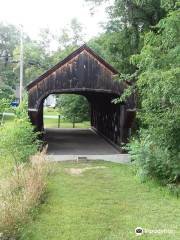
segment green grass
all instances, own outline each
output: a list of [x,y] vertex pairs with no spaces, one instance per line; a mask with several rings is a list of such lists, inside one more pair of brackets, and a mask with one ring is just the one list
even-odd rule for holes
[[[140,183],[138,179],[132,172],[132,166],[98,161],[99,162],[75,163],[55,163],[55,171],[53,176],[48,184],[48,188],[47,201],[41,206],[35,219],[26,229],[23,233],[21,240],[129,240],[138,239],[133,230],[138,226],[151,230],[164,229],[173,230],[173,234],[145,234],[139,238],[143,240],[145,239],[180,240],[180,201],[176,198],[168,193],[166,189],[159,186],[155,182],[144,183]],[[67,169],[72,168],[84,168],[87,167],[93,168],[88,170],[79,175],[68,174]],[[97,169],[92,167],[105,167]]]
[[[0,179],[1,179],[8,175],[9,173],[9,168],[10,170],[12,168],[12,164],[11,157],[8,161],[6,158],[6,161],[3,159],[1,155],[0,156]],[[9,123],[13,122],[14,118],[14,116],[7,116],[5,115],[3,119],[3,124],[5,123]],[[1,117],[0,115],[0,121],[1,119],[2,115]],[[0,126],[1,128],[1,124]]]
[[3,123],[10,122],[12,122],[14,120],[14,116],[9,116],[5,115],[3,119]]
[[51,108],[44,107],[43,111],[44,109],[44,115],[58,116],[59,115],[59,111],[56,107],[55,109]]
[[[58,128],[58,119],[50,119],[44,118],[44,127],[47,128]],[[88,122],[76,123],[75,124],[75,128],[89,128],[90,126],[90,122],[86,121]],[[67,122],[63,120],[61,120],[60,127],[61,128],[72,128],[73,126],[74,125],[70,122]]]
[[[44,127],[47,128],[57,128],[58,126],[58,118],[56,119],[50,118],[52,119],[46,118],[44,118]],[[57,116],[57,117],[59,116],[59,112],[57,108],[53,109],[54,108],[46,108],[48,107],[44,108],[44,115],[49,116]],[[65,119],[61,119],[60,124],[60,128],[71,128],[73,127],[73,123],[69,122]],[[85,121],[80,123],[75,123],[75,128],[88,128],[90,127],[90,123],[89,121]]]
[[[47,128],[57,128],[58,126],[58,119],[48,118],[44,118],[44,127]],[[74,125],[70,122],[68,122],[64,119],[61,119],[60,128],[72,128],[73,126]],[[88,121],[83,121],[85,122],[77,123],[75,124],[75,128],[89,128],[90,126],[90,122]],[[12,122],[14,120],[14,116],[4,116],[3,123]],[[52,116],[58,116],[58,112],[54,110],[54,111],[49,112],[49,111],[44,112],[45,115]]]

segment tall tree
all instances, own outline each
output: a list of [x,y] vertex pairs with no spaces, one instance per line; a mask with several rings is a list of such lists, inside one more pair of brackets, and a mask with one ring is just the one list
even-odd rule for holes
[[12,94],[16,84],[17,79],[17,75],[14,73],[13,69],[16,63],[12,60],[14,60],[14,53],[13,55],[14,50],[19,43],[19,32],[18,28],[12,25],[8,24],[0,23],[0,86],[1,92],[4,92],[4,95]]
[[143,124],[140,133],[140,139],[136,144],[136,148],[134,148],[134,143],[132,143],[131,148],[133,154],[140,163],[146,174],[155,176],[166,182],[176,182],[180,181],[180,158],[179,154],[180,150],[180,124],[180,80],[180,44],[180,12],[177,10],[169,13],[167,17],[161,20],[156,27],[157,31],[155,32],[150,31],[146,34],[144,46],[140,54],[133,57],[133,62],[137,64],[140,70],[140,75],[138,79],[137,84],[139,95],[141,101],[139,114],[138,114]]
[[[157,31],[154,27],[159,21],[159,20],[165,16],[170,9],[174,9],[178,0],[169,0],[165,1],[155,0],[115,0],[112,6],[108,6],[107,10],[109,17],[109,21],[104,27],[106,34],[102,35],[98,38],[90,41],[90,44],[94,45],[97,48],[101,49],[102,55],[106,56],[108,61],[113,65],[123,74],[133,74],[137,68],[132,64],[130,60],[131,56],[140,52],[143,46],[144,42],[144,34],[151,29],[153,31]],[[86,2],[90,2],[94,4],[99,5],[105,2],[108,2],[108,0],[85,0]],[[102,43],[104,44],[98,47],[98,43]],[[130,76],[126,76],[127,78]]]

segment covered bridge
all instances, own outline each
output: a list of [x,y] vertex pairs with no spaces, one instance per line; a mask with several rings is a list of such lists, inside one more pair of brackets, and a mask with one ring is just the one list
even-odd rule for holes
[[111,103],[113,99],[119,97],[127,86],[127,82],[119,82],[114,78],[118,73],[114,68],[105,61],[86,45],[83,45],[60,62],[35,80],[30,83],[27,87],[28,95],[28,112],[33,125],[35,125],[37,130],[43,130],[43,105],[44,101],[48,95],[57,93],[59,94],[70,93],[82,95],[86,97],[90,105],[91,113],[91,126],[97,131],[115,143],[126,142],[130,132],[135,114],[134,109],[135,105],[134,96],[131,96],[128,101],[120,104]]

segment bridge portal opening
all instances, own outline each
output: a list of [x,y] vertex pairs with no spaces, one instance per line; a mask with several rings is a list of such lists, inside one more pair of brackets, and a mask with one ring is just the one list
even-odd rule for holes
[[52,94],[47,97],[44,101],[43,108],[43,123],[44,129],[57,128],[90,128],[91,124],[90,123],[90,104],[86,97],[78,94],[70,94],[66,93],[68,94]]

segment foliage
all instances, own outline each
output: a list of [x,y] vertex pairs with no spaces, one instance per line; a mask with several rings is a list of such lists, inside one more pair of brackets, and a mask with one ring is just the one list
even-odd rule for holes
[[60,95],[60,96],[58,100],[58,106],[63,116],[68,120],[75,123],[76,122],[80,122],[89,120],[89,106],[87,100],[83,96],[72,94],[66,95],[68,94]]
[[[15,120],[10,123],[6,123],[0,127],[0,203],[0,237],[2,240],[13,239],[18,239],[22,230],[31,218],[31,214],[35,209],[35,208],[40,202],[45,189],[45,179],[47,175],[47,165],[44,159],[44,153],[33,155],[37,152],[40,143],[37,139],[38,134],[34,132],[33,126],[32,126],[27,117],[27,112],[25,107],[26,103],[24,100],[15,112]],[[6,100],[4,100],[6,105],[10,103]]]
[[[53,35],[48,28],[41,29],[38,40],[34,41],[23,31],[23,47],[24,51],[23,56],[24,75],[23,82],[24,87],[30,82],[64,58],[81,44],[82,44],[84,37],[83,28],[76,18],[71,21],[70,25],[59,31],[57,34]],[[20,42],[19,44],[20,35],[19,28],[13,25],[0,23],[0,87],[0,98],[9,98],[15,95],[15,91],[19,83],[19,70],[20,66],[19,62],[20,52]],[[52,48],[52,45],[56,47],[55,52]]]
[[144,130],[144,129],[139,132],[139,138],[133,139],[131,141],[129,145],[128,143],[127,149],[128,149],[132,159],[135,161],[138,167],[137,172],[142,181],[146,180],[148,176],[149,177],[153,177],[159,179],[163,184],[172,183],[177,183],[179,180],[180,172],[179,155],[175,152],[171,153],[168,148],[160,145],[162,143],[156,137],[157,131],[156,133],[154,129],[154,136],[152,136],[152,129]]
[[25,95],[24,94],[23,101],[21,101],[18,107],[13,108],[13,113],[14,111],[15,117],[16,119],[20,119],[22,120],[24,119],[25,121],[29,121],[28,118],[29,120],[28,115],[28,97],[29,96]]
[[[10,161],[16,164],[17,165],[22,162],[26,162],[30,156],[36,153],[38,149],[40,142],[37,138],[38,137],[38,133],[36,133],[28,118],[27,109],[27,103],[24,99],[18,107],[14,109],[15,113],[15,118],[13,122],[7,123],[6,123],[0,127],[0,137],[1,135],[0,142],[0,162],[6,162]],[[4,107],[8,108],[9,101],[7,100],[2,100],[0,101],[4,103]]]
[[[130,59],[132,55],[140,53],[141,50],[144,44],[144,34],[150,30],[155,31],[157,30],[153,27],[171,10],[174,10],[178,5],[178,0],[173,1],[171,0],[162,0],[164,1],[156,0],[115,0],[113,4],[107,8],[107,10],[109,17],[109,21],[104,26],[105,33],[100,35],[100,36],[90,40],[89,44],[109,62],[122,74],[126,74],[126,80],[132,81],[132,76],[137,70],[137,66]],[[86,2],[90,2],[94,3],[98,5],[107,1],[105,0],[85,0]]]
[[13,70],[14,67],[16,63],[13,60],[13,52],[15,48],[19,43],[19,31],[17,27],[13,25],[9,24],[0,23],[0,33],[1,31],[0,38],[0,92],[0,99],[2,95],[4,98],[8,97],[13,94],[13,89],[15,89],[15,86],[17,81],[17,77]]
[[16,165],[22,162],[26,162],[28,160],[29,156],[33,154],[37,151],[39,143],[38,142],[36,138],[37,138],[37,134],[33,132],[34,129],[29,121],[24,119],[16,119],[11,123],[5,123],[0,129],[0,136],[1,134],[0,143],[0,154],[1,158],[0,160],[4,162],[9,160],[14,162]]
[[[40,75],[51,66],[50,64],[50,60],[49,56],[46,52],[46,48],[41,47],[45,44],[41,42],[42,46],[37,42],[30,39],[24,39],[23,42],[24,56],[23,60],[24,74],[23,83],[25,87],[30,81],[31,81],[38,77]],[[13,52],[14,56],[14,60],[18,63],[14,66],[14,71],[18,77],[19,73],[19,69],[20,65],[19,63],[20,47],[21,46],[17,45]],[[48,45],[47,48],[48,50]]]
[[[91,41],[93,45],[103,53],[107,60],[115,66],[121,72],[120,81],[127,80],[132,83],[120,98],[114,100],[115,103],[125,101],[135,89],[138,93],[138,119],[141,130],[137,139],[131,142],[129,149],[132,155],[133,159],[136,159],[140,166],[139,170],[143,176],[149,175],[154,176],[165,182],[178,182],[180,178],[180,129],[179,125],[180,119],[180,68],[179,64],[180,60],[180,48],[179,44],[180,40],[180,21],[179,8],[180,4],[179,0],[164,0],[160,1],[152,0],[145,1],[133,0],[115,0],[114,4],[108,9],[110,20],[105,27],[106,33]],[[100,4],[105,1],[87,0],[86,1]]]
[[0,79],[0,99],[14,98],[14,93],[12,88],[4,83],[3,84],[1,77]]
[[80,24],[76,18],[73,18],[71,21],[71,26],[72,34],[72,38],[71,36],[72,40],[70,41],[72,41],[71,45],[74,46],[78,46],[82,44],[83,42],[84,37],[83,28],[81,24]]
[[2,98],[0,98],[0,126],[2,124],[3,120],[3,114],[6,110],[7,111],[11,109],[10,104],[11,100],[10,102],[10,99]]
[[7,111],[10,107],[10,100],[5,98],[1,98],[3,99],[0,98],[0,115],[1,114],[5,111]]
[[[165,11],[162,7],[160,1],[154,0],[143,1],[131,0],[115,0],[112,6],[108,7],[109,22],[104,26],[105,32],[105,39],[103,34],[98,38],[94,39],[96,47],[99,41],[101,43],[100,47],[106,58],[121,74],[133,74],[137,69],[135,65],[130,62],[130,57],[134,54],[140,53],[142,46],[143,48],[144,34],[146,32],[153,27],[152,26],[156,25],[161,18],[165,15]],[[90,0],[86,0],[86,1],[95,3],[100,4],[105,1]],[[90,41],[93,42],[93,40]]]
[[[157,33],[153,32],[152,31],[146,34],[145,43],[140,55],[135,56],[131,59],[139,67],[141,72],[137,84],[139,95],[141,102],[139,117],[143,123],[143,127],[148,130],[142,130],[140,134],[140,141],[132,143],[132,151],[133,155],[137,155],[136,160],[138,157],[142,167],[150,175],[154,175],[160,179],[167,182],[176,182],[180,181],[180,129],[180,80],[179,82],[180,74],[180,57],[180,48],[179,44],[180,38],[179,31],[180,33],[180,11],[172,11],[167,17],[159,22],[157,26]],[[134,151],[134,144],[137,146],[138,152]]]
[[[15,110],[15,118],[13,122],[9,123],[5,123],[0,129],[0,136],[1,134],[0,142],[0,157],[1,155],[0,161],[4,161],[8,162],[9,160],[16,164],[17,165],[22,162],[26,162],[30,156],[37,152],[40,143],[37,139],[38,135],[39,134],[34,132],[34,129],[30,122],[28,118],[27,111],[27,103],[24,98],[24,100],[20,104]],[[5,106],[7,106],[8,102],[9,101],[5,100],[4,101]]]
[[112,31],[108,31],[104,34],[99,37],[90,40],[89,42],[89,46],[93,48],[98,53],[108,62],[116,68],[121,73],[125,73],[125,74],[129,73],[133,73],[135,71],[135,67],[129,61],[130,56],[135,53],[137,53],[137,50],[132,43],[132,38],[131,33],[132,33],[131,29],[125,29],[123,30],[119,30],[118,32]]

